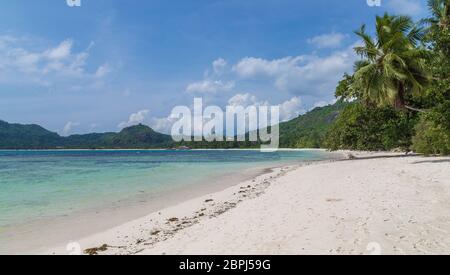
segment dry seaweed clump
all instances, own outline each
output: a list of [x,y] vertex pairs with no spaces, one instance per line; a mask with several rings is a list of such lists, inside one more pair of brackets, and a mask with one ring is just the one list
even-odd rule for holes
[[105,244],[101,246],[96,248],[91,248],[84,250],[84,254],[89,255],[98,255],[99,252],[102,252],[107,251],[108,247],[108,246],[109,245]]

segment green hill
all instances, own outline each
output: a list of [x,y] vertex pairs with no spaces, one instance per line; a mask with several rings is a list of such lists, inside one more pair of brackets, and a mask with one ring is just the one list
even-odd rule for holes
[[144,148],[167,147],[173,142],[171,136],[163,134],[156,132],[148,126],[142,125],[138,125],[123,129],[121,132],[113,136],[108,136],[107,140],[111,147],[116,148]]
[[132,126],[124,129],[118,133],[87,134],[85,135],[74,135],[64,138],[64,144],[60,147],[69,148],[79,148],[102,149],[108,148],[109,149],[141,149],[162,148],[169,147],[172,142],[172,138],[170,136],[155,132],[154,130],[147,126],[140,124],[141,125]]
[[[311,111],[292,120],[280,124],[280,148],[319,148],[323,147],[323,142],[328,131],[332,126],[340,114],[349,103],[342,102],[338,102],[328,106],[316,108]],[[206,148],[210,149],[227,148],[258,148],[261,146],[261,142],[241,142],[233,141],[211,142],[202,141],[204,142],[182,142],[177,144],[177,146],[187,146],[193,148]],[[249,133],[246,136],[246,140],[248,140]]]
[[155,132],[150,127],[142,125],[132,126],[124,129],[118,133],[98,133],[82,135],[74,135],[67,137],[62,137],[55,133],[49,131],[37,125],[32,125],[10,124],[0,120],[0,149],[103,149],[107,148],[116,149],[144,149],[169,147],[173,141],[170,136]]
[[57,146],[62,142],[61,137],[57,134],[49,131],[45,129],[38,125],[32,125],[10,124],[4,121],[0,121],[0,149],[14,149],[18,148],[29,149],[37,149],[52,148]]
[[338,102],[328,106],[316,108],[304,115],[302,115],[297,118],[287,122],[280,124],[280,147],[285,148],[320,148],[327,132],[336,120],[339,115],[349,103],[342,102]]
[[[156,132],[148,126],[142,125],[132,126],[124,129],[118,133],[97,133],[81,135],[74,135],[67,137],[62,137],[37,125],[32,125],[10,124],[0,120],[0,149],[137,149],[168,148],[182,146],[187,146],[193,148],[259,148],[260,142],[194,142],[189,142],[173,143],[171,136]],[[325,135],[341,112],[348,103],[337,103],[335,104],[320,108],[316,108],[306,114],[287,122],[280,123],[280,147],[285,148],[317,148],[321,147]]]

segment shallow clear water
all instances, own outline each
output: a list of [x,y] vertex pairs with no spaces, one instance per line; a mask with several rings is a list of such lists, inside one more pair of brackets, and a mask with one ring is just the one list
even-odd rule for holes
[[320,151],[281,151],[274,153],[262,153],[257,151],[112,151],[0,151],[0,227],[46,217],[68,214],[72,212],[94,207],[98,207],[144,193],[156,195],[161,192],[168,192],[177,188],[191,185],[238,170],[266,165],[286,162],[327,159],[331,155]]

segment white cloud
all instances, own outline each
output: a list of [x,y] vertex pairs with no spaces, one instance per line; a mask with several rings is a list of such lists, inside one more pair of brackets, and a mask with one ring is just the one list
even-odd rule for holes
[[102,78],[108,74],[112,72],[112,69],[110,65],[108,64],[104,64],[99,67],[98,68],[95,74],[95,77],[98,78]]
[[313,109],[318,108],[325,107],[326,106],[335,104],[337,101],[336,97],[331,100],[327,101],[323,100],[315,102],[309,110],[310,111],[315,110]]
[[325,107],[325,106],[329,105],[329,102],[325,101],[318,101],[320,102],[316,102],[313,106],[313,108],[311,108],[311,110],[317,108],[321,107]]
[[417,16],[423,13],[426,9],[423,5],[420,0],[389,0],[387,4],[387,7],[396,13],[400,14],[404,14],[413,16]]
[[192,83],[187,86],[186,91],[188,93],[194,94],[198,93],[203,94],[225,92],[231,91],[234,87],[235,86],[234,82],[224,82],[220,80],[204,80],[198,82]]
[[308,43],[313,45],[318,48],[335,48],[340,47],[347,36],[341,33],[336,33],[332,32],[334,33],[325,34],[313,37],[307,40]]
[[79,52],[74,52],[73,47],[74,43],[72,39],[67,39],[54,46],[50,46],[38,39],[30,38],[20,38],[12,36],[0,36],[0,83],[15,84],[35,84],[47,87],[59,87],[63,89],[69,89],[66,87],[78,87],[81,89],[89,87],[96,87],[100,78],[105,76],[112,70],[108,63],[101,66],[95,71],[91,73],[86,71],[86,64],[89,57],[89,50],[93,45],[92,41],[87,50]]
[[227,65],[227,61],[222,58],[218,58],[217,60],[213,61],[213,69],[215,73],[215,74],[219,75],[223,73]]
[[[25,52],[27,51],[20,49],[16,49],[18,50],[12,51],[10,52],[15,60],[9,60],[9,63],[10,67],[14,68],[21,72],[27,73],[38,72],[37,63],[41,60],[41,56],[37,54],[33,53]],[[7,60],[4,61],[8,62]],[[3,66],[6,67],[8,66]]]
[[[173,124],[179,120],[175,118],[170,115],[168,117],[156,118],[152,118],[150,122],[150,124],[151,128],[158,132],[171,135]],[[200,125],[192,125],[194,131],[196,129],[200,131],[202,129]],[[206,120],[204,117],[203,121],[206,122]],[[200,119],[202,118],[198,117],[196,117]]]
[[303,107],[302,106],[302,102],[300,97],[293,97],[293,98],[287,101],[286,101],[279,105],[280,109],[280,120],[283,121],[288,121],[299,116],[300,115],[305,113],[305,111]]
[[[276,105],[280,107],[280,121],[287,121],[292,119],[306,112],[302,106],[302,102],[300,97],[294,97],[280,104]],[[245,108],[249,106],[256,106],[254,107],[263,106],[269,106],[272,104],[267,101],[262,101],[258,100],[256,96],[249,93],[241,93],[237,94],[228,100],[228,105],[234,107],[241,106]]]
[[169,117],[161,118],[154,118],[152,119],[150,124],[153,129],[161,133],[170,134],[172,129],[173,124],[176,122],[176,119],[175,119],[170,116]]
[[148,110],[142,110],[138,112],[131,114],[128,120],[128,121],[121,122],[118,126],[119,128],[123,128],[139,124],[143,123],[145,120],[150,111]]
[[44,51],[44,56],[48,58],[48,59],[57,60],[68,58],[71,54],[71,50],[73,45],[73,41],[71,39],[67,39],[60,43],[57,47],[50,49],[45,52]]
[[243,59],[233,67],[233,71],[240,77],[244,79],[250,79],[264,81],[270,81],[278,90],[300,95],[308,95],[319,96],[333,93],[336,85],[344,73],[352,70],[353,65],[357,58],[353,50],[354,45],[342,51],[336,51],[331,54],[326,56],[312,55],[305,55],[293,57],[286,57],[279,59],[269,60],[260,58],[248,57]]
[[248,57],[242,59],[239,63],[234,66],[233,69],[240,77],[244,78],[248,78],[265,77],[270,76],[272,77],[283,73],[287,73],[296,63],[301,61],[302,57],[287,57],[279,59],[273,60],[268,60],[260,58]]
[[64,136],[68,136],[72,132],[73,128],[80,125],[81,124],[77,122],[73,122],[69,121],[70,122],[67,122],[62,131],[62,135]]
[[249,93],[239,93],[241,94],[237,94],[228,100],[228,105],[231,106],[241,106],[246,107],[252,105],[258,106],[263,105],[269,105],[259,102],[258,103],[257,97]]
[[185,92],[190,94],[199,95],[204,95],[208,94],[212,95],[223,92],[228,92],[234,89],[236,83],[233,81],[222,80],[221,78],[225,72],[228,65],[226,60],[222,58],[218,58],[212,62],[213,73],[210,73],[210,70],[206,70],[203,77],[203,80],[191,83],[186,87]]

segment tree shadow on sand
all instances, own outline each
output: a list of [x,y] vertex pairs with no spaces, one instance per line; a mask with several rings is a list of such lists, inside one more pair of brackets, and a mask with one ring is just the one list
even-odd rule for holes
[[342,161],[362,160],[380,159],[395,158],[407,158],[412,157],[423,156],[419,154],[405,154],[403,155],[383,155],[371,156],[361,157],[353,156],[352,154],[352,157],[348,159],[343,159]]
[[[423,157],[425,158],[427,157],[421,154],[405,154],[403,155],[382,155],[372,156],[360,157],[354,156],[352,155],[350,159],[343,159],[342,161],[364,160],[379,159],[401,158],[419,157]],[[412,162],[412,164],[419,164],[430,163],[434,164],[441,163],[450,163],[450,158],[446,158],[444,159],[434,159],[424,160]]]
[[427,160],[414,162],[413,164],[417,164],[430,163],[435,163],[433,164],[440,163],[450,163],[450,159],[442,159],[440,160]]

